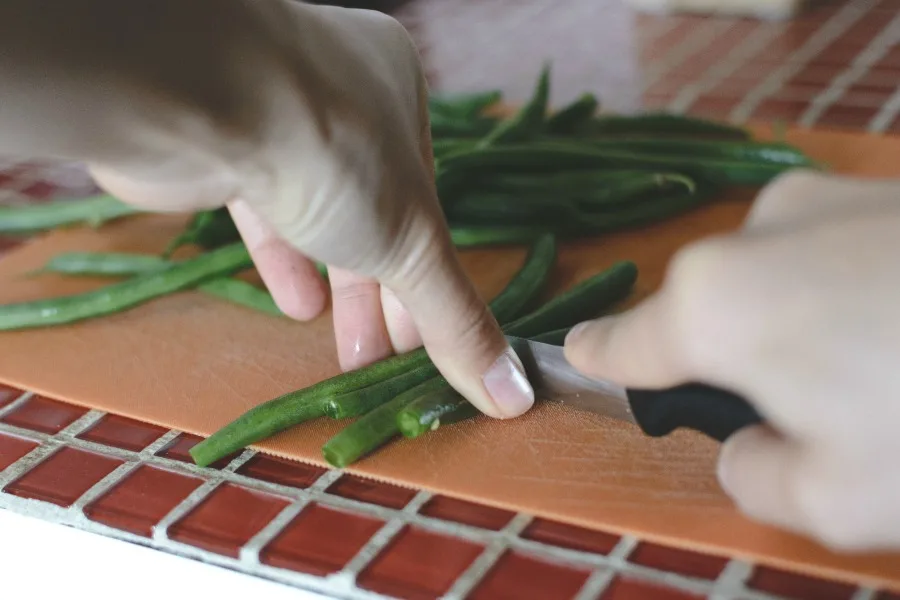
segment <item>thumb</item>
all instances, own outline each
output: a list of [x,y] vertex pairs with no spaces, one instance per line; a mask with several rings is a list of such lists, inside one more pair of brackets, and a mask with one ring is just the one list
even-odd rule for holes
[[667,298],[664,292],[660,292],[629,311],[617,315],[584,322],[572,329],[565,341],[565,356],[574,367],[588,376],[612,380],[629,387],[642,387],[653,388],[666,387],[683,382],[687,377],[687,370],[679,359],[680,353],[673,342],[673,336],[668,334],[670,319],[667,315]]
[[402,255],[407,265],[381,282],[389,287],[408,311],[432,360],[450,384],[482,412],[496,418],[514,418],[526,412],[534,403],[534,393],[521,363],[507,342],[497,322],[462,268],[450,239],[449,233],[439,217],[420,213],[419,222],[410,224],[409,246]]

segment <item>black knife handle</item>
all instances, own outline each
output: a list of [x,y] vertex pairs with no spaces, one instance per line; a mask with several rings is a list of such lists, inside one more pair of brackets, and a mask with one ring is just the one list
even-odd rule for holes
[[722,443],[734,433],[743,427],[763,423],[762,419],[758,412],[742,397],[721,389],[701,384],[686,384],[664,390],[628,389],[627,392],[633,414],[637,423],[647,435],[654,437],[664,436],[681,427],[697,430]]

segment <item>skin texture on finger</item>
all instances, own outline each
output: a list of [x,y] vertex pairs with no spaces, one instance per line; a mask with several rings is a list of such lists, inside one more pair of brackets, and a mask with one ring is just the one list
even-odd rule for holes
[[403,353],[422,346],[422,339],[409,312],[393,291],[385,286],[381,286],[381,300],[386,328],[393,348],[398,353]]
[[381,302],[381,287],[377,280],[359,275],[344,269],[329,267],[329,280],[331,287],[334,325],[339,362],[342,370],[349,371],[372,363],[390,356],[394,351],[385,324],[384,314]]
[[310,320],[320,315],[327,305],[328,299],[327,288],[314,263],[281,238],[273,228],[254,212],[246,202],[238,200],[228,204],[229,211],[259,273],[279,309],[289,317],[303,321]]
[[671,386],[684,381],[689,374],[678,357],[681,351],[674,343],[669,326],[671,322],[670,297],[665,291],[661,291],[630,310],[620,314],[585,322],[573,329],[566,338],[564,348],[566,359],[577,369],[588,376],[613,380],[625,386],[654,388]]

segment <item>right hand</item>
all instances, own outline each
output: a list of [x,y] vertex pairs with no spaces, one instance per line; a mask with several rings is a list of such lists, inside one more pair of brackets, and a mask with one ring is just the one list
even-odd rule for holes
[[566,340],[566,354],[573,365],[591,375],[610,378],[630,387],[667,387],[691,381],[703,381],[735,391],[752,401],[769,424],[740,430],[722,446],[719,463],[720,484],[746,514],[761,521],[813,536],[837,550],[900,549],[900,469],[895,459],[900,453],[900,265],[900,181],[875,181],[797,172],[782,176],[762,191],[742,230],[692,244],[677,255],[659,292],[629,312],[587,323]]
[[[99,185],[124,201],[154,211],[191,211],[227,205],[263,279],[282,311],[302,321],[320,315],[327,303],[326,287],[311,261],[328,264],[340,366],[347,370],[423,345],[450,383],[488,416],[518,417],[533,405],[533,393],[520,365],[487,307],[460,266],[437,198],[433,177],[426,85],[418,55],[406,31],[395,20],[378,12],[311,5],[287,0],[154,0],[137,21],[129,11],[138,9],[117,0],[81,0],[77,7],[84,13],[88,3],[105,16],[105,29],[73,11],[54,34],[81,35],[99,50],[81,56],[81,77],[69,76],[69,100],[42,115],[50,127],[19,129],[20,138],[38,130],[46,137],[26,140],[28,146],[88,162]],[[67,138],[51,137],[71,124]],[[28,11],[27,0],[7,0]],[[74,107],[83,109],[82,114],[65,114]],[[33,35],[18,42],[35,44]]]

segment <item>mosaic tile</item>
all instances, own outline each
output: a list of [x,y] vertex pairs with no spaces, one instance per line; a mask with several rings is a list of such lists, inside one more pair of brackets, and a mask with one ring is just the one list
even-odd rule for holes
[[817,579],[766,567],[757,567],[751,575],[746,584],[749,588],[769,593],[793,600],[849,600],[854,594],[855,586]]
[[57,433],[88,412],[87,409],[40,396],[34,396],[5,416],[0,421],[19,427],[50,434]]
[[687,576],[710,580],[715,580],[721,573],[729,561],[728,558],[704,554],[643,542],[638,544],[628,557],[629,562],[663,571],[677,573]]
[[575,596],[587,580],[591,572],[558,564],[553,564],[526,555],[507,551],[495,564],[467,600],[569,600]]
[[70,506],[93,486],[124,462],[120,459],[69,447],[63,447],[5,487],[3,491],[16,496],[44,501],[64,507]]
[[434,496],[425,504],[419,512],[424,515],[450,521],[490,530],[498,531],[507,525],[516,516],[514,512],[443,496]]
[[525,529],[520,536],[524,539],[578,551],[600,554],[609,554],[620,541],[620,537],[612,534],[587,529],[544,519],[536,518]]
[[328,493],[351,499],[396,509],[402,509],[418,493],[414,490],[351,475],[342,475],[338,480],[331,484],[327,490]]
[[116,415],[107,414],[88,429],[77,436],[82,439],[136,452],[140,451],[166,433],[168,429]]
[[280,458],[261,454],[257,454],[237,469],[237,473],[272,483],[303,489],[308,488],[328,470],[320,467]]

